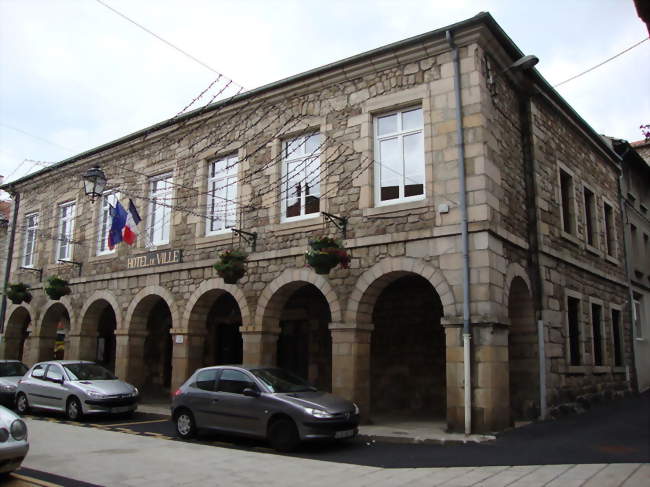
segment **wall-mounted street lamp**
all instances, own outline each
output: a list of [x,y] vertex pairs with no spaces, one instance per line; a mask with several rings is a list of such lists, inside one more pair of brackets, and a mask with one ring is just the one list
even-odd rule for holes
[[84,190],[86,195],[90,197],[92,203],[94,203],[95,199],[101,197],[105,188],[107,181],[105,174],[98,166],[89,169],[83,176]]

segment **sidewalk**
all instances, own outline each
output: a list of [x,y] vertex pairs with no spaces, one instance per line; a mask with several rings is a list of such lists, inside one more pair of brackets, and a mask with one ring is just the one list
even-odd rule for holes
[[[400,443],[426,443],[449,444],[476,443],[494,440],[496,436],[475,434],[467,435],[460,433],[449,433],[445,431],[447,425],[442,421],[388,420],[372,425],[360,425],[359,430],[359,437],[371,441],[384,441]],[[169,403],[158,402],[160,403],[146,403],[138,405],[138,411],[142,412],[170,416]]]
[[23,467],[103,486],[145,487],[188,486],[249,486],[284,487],[298,485],[304,487],[355,486],[390,487],[407,485],[411,487],[456,486],[564,487],[578,486],[591,487],[645,487],[650,484],[650,465],[637,463],[576,465],[541,465],[435,468],[386,468],[340,463],[211,446],[188,442],[179,442],[39,420],[27,419],[31,446]]

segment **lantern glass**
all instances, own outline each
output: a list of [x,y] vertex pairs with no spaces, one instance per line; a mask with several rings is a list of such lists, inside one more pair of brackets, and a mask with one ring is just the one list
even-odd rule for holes
[[97,166],[88,170],[83,176],[84,188],[85,194],[90,197],[92,201],[101,196],[105,188],[107,180],[102,170]]

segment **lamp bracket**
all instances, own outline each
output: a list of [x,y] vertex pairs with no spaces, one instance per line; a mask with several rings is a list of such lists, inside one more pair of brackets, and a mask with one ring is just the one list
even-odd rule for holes
[[240,229],[232,228],[231,227],[231,231],[236,234],[243,238],[247,243],[251,244],[251,251],[254,252],[256,251],[257,232],[248,232]]
[[79,271],[79,278],[81,275],[82,268],[82,264],[83,263],[79,262],[68,260],[59,259],[57,263],[66,264],[72,265],[78,267]]
[[39,275],[39,282],[43,280],[43,270],[41,267],[40,269],[29,267],[24,267],[22,266],[18,268],[24,271],[37,272]]
[[343,238],[346,239],[347,229],[348,217],[341,217],[322,211],[321,213],[325,219],[329,221],[335,225],[342,233]]

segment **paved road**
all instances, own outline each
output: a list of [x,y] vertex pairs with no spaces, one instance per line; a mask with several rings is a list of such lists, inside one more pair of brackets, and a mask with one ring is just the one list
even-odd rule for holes
[[[360,439],[338,443],[306,445],[290,456],[300,458],[387,468],[404,468],[521,465],[547,465],[601,463],[650,463],[650,412],[650,392],[646,394],[597,405],[585,414],[569,416],[558,420],[536,423],[502,433],[496,441],[458,445],[418,444],[399,444]],[[132,419],[116,418],[97,419],[83,426],[176,441],[174,426],[167,418],[152,414],[137,413]],[[262,441],[241,439],[215,435],[200,435],[197,444],[277,454]],[[47,421],[57,420],[55,416],[46,416]]]

